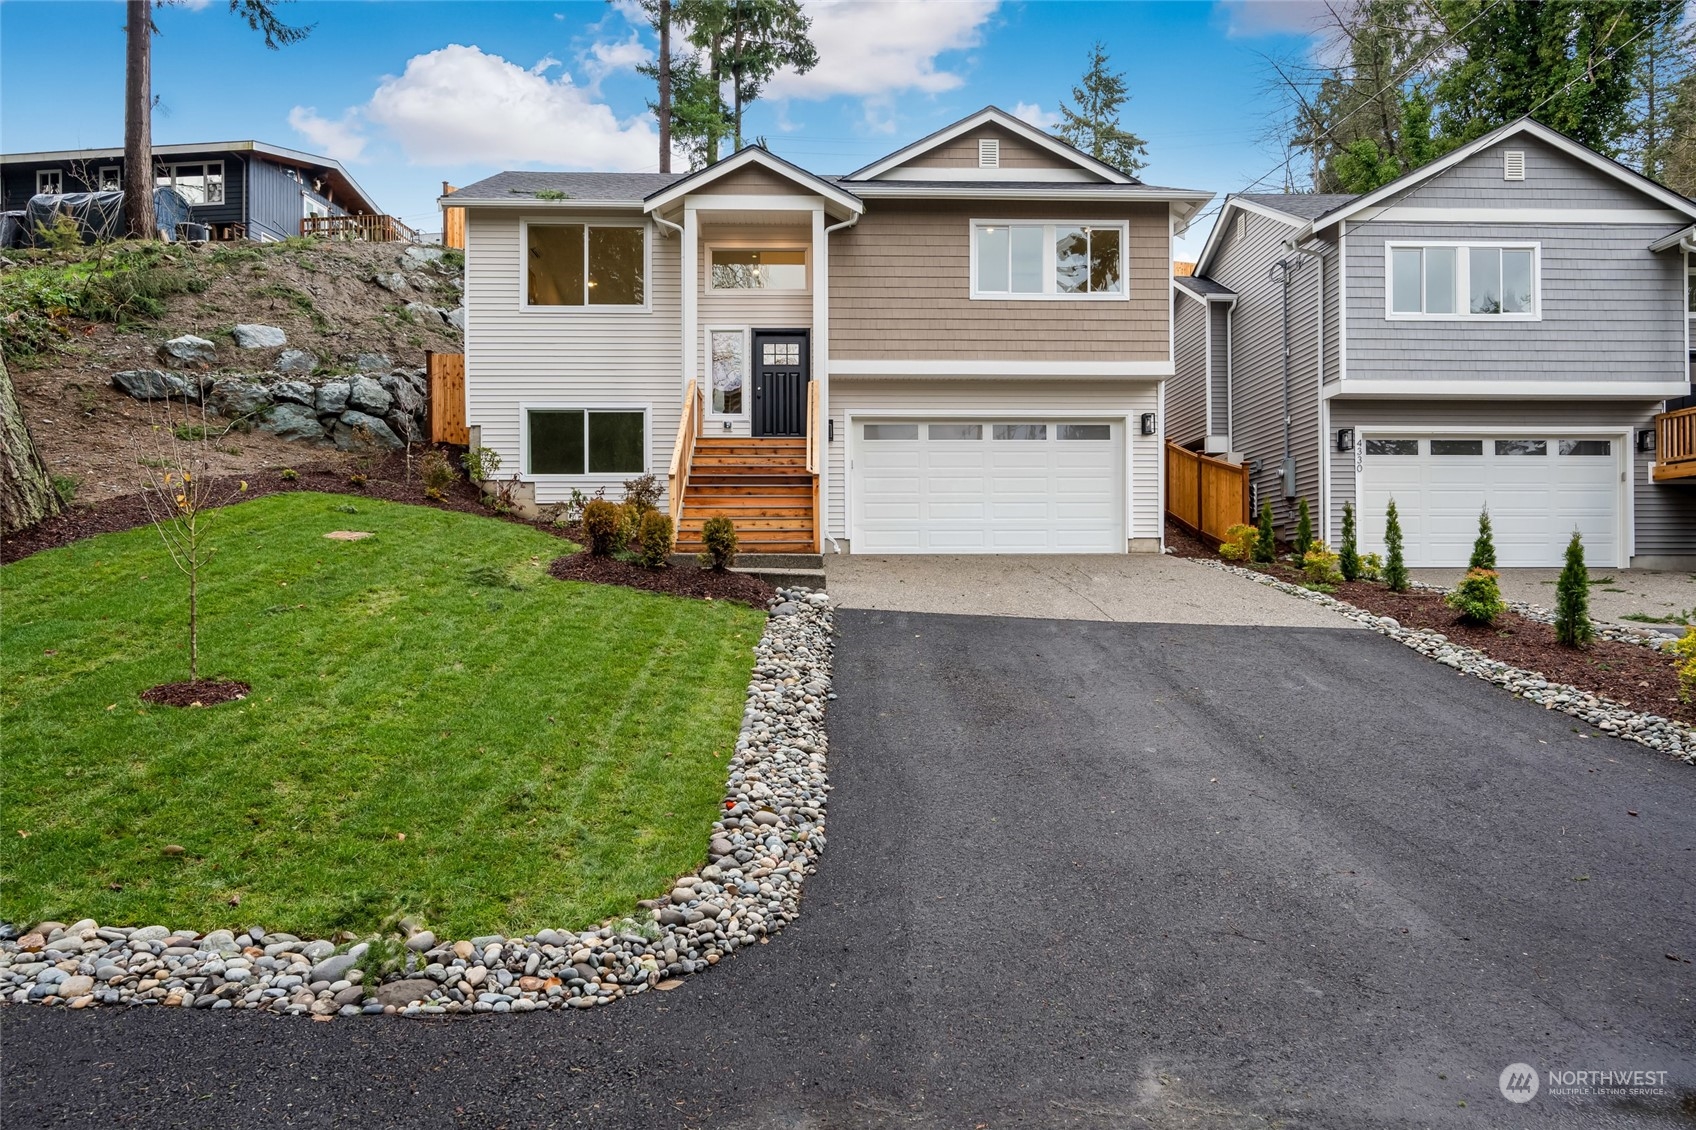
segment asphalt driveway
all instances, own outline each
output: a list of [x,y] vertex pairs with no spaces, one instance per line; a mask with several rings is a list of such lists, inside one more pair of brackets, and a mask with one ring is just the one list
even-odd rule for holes
[[[844,611],[833,712],[831,842],[800,921],[772,944],[737,954],[671,994],[650,994],[594,1013],[316,1024],[247,1014],[14,1008],[2,1012],[6,1126],[857,1127],[1670,1127],[1696,1124],[1696,845],[1696,771],[1505,696],[1370,632],[1097,623]],[[1519,1107],[1497,1093],[1498,1073],[1518,1060],[1546,1070],[1665,1070],[1665,1094],[1617,1097],[1540,1095]]]

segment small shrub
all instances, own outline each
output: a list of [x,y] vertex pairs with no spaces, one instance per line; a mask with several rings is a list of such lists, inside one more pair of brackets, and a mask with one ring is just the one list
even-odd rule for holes
[[1555,629],[1558,642],[1565,646],[1577,648],[1585,646],[1594,638],[1595,630],[1588,613],[1589,580],[1584,560],[1583,546],[1580,533],[1574,529],[1565,554],[1565,563],[1556,586]]
[[1258,534],[1253,556],[1256,562],[1271,563],[1276,559],[1276,534],[1272,506],[1269,500],[1263,504],[1259,517]]
[[438,450],[431,450],[425,454],[420,463],[420,475],[426,497],[435,500],[445,500],[447,490],[458,480],[459,476],[452,466],[445,454]]
[[585,505],[583,517],[583,527],[591,555],[604,557],[612,555],[619,546],[621,530],[624,522],[621,506],[603,499],[595,499]]
[[1685,635],[1674,643],[1671,650],[1681,661],[1677,669],[1680,682],[1680,698],[1687,703],[1696,700],[1696,623],[1687,627]]
[[210,431],[204,424],[179,424],[172,428],[172,433],[178,441],[189,442],[196,442],[206,439]]
[[1395,504],[1392,499],[1387,506],[1385,543],[1387,551],[1387,561],[1383,568],[1383,578],[1388,588],[1394,592],[1407,592],[1411,585],[1403,555],[1403,537]]
[[1220,555],[1230,561],[1246,561],[1252,558],[1258,545],[1259,533],[1258,527],[1249,524],[1237,523],[1228,528],[1219,548]]
[[1496,570],[1496,555],[1493,543],[1493,531],[1487,507],[1480,510],[1479,529],[1469,562],[1469,570]]
[[1506,611],[1506,605],[1501,596],[1496,571],[1484,568],[1472,568],[1456,588],[1445,596],[1445,602],[1459,613],[1466,623],[1488,626]]
[[462,458],[462,464],[471,481],[481,484],[493,479],[501,468],[501,458],[498,452],[485,447],[476,447],[468,450]]
[[715,516],[704,520],[701,537],[707,551],[698,556],[701,564],[719,572],[726,570],[734,563],[737,547],[737,538],[732,519],[726,516]]
[[1344,581],[1355,581],[1361,577],[1361,560],[1358,552],[1355,514],[1352,503],[1346,501],[1343,506],[1342,525],[1342,543],[1339,555],[1339,569]]
[[589,498],[579,489],[573,488],[567,501],[563,503],[556,521],[556,525],[564,526],[581,522]]
[[291,482],[298,480],[299,476],[297,471],[291,468],[284,468],[279,473],[279,478],[284,481]]
[[67,212],[56,212],[51,225],[39,222],[36,224],[37,236],[48,249],[57,253],[69,253],[82,250],[83,244],[82,230],[75,218]]
[[637,555],[642,564],[650,568],[662,567],[668,563],[674,544],[673,524],[669,514],[653,508],[641,516],[636,539]]
[[1382,557],[1376,553],[1369,553],[1361,556],[1359,564],[1359,578],[1373,583],[1382,579],[1384,564]]
[[1311,584],[1334,587],[1343,578],[1338,570],[1339,555],[1334,552],[1322,541],[1311,541],[1306,552],[1302,556],[1302,564],[1304,572]]
[[1305,560],[1307,552],[1313,541],[1313,526],[1308,502],[1304,496],[1299,500],[1297,533],[1293,549],[1297,558]]
[[456,249],[445,249],[440,262],[444,268],[455,271],[463,270],[465,262],[464,250]]
[[655,475],[645,474],[638,477],[624,481],[625,503],[634,509],[637,522],[649,512],[658,508],[658,503],[664,488]]

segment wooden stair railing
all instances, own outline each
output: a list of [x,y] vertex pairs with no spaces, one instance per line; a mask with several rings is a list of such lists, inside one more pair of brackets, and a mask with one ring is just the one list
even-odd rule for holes
[[703,416],[702,396],[696,379],[691,378],[687,383],[683,399],[678,430],[668,474],[669,513],[675,530],[683,513],[683,503],[689,473],[694,458]]
[[816,381],[809,381],[807,388],[806,447],[806,469],[812,480],[812,516],[813,526],[812,537],[815,552],[822,552],[823,546],[819,485],[822,462],[822,442],[824,438],[819,412],[819,387]]

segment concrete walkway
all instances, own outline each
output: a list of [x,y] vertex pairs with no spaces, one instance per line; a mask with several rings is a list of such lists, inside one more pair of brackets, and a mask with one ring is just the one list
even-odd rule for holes
[[[1620,570],[1595,567],[1589,570],[1592,581],[1590,604],[1592,618],[1601,622],[1639,627],[1659,627],[1672,634],[1678,631],[1677,626],[1646,624],[1622,618],[1629,613],[1657,617],[1685,614],[1696,607],[1696,574],[1683,571],[1656,572],[1640,570]],[[1499,581],[1504,597],[1552,609],[1555,602],[1555,586],[1561,570],[1553,568],[1520,568],[1500,570]],[[1465,572],[1460,569],[1416,569],[1409,572],[1414,579],[1427,583],[1452,587]]]
[[1150,554],[1100,555],[886,556],[824,555],[829,590],[840,606],[867,610],[987,615],[1066,620],[1250,626],[1355,628],[1355,624],[1321,607],[1180,557]]

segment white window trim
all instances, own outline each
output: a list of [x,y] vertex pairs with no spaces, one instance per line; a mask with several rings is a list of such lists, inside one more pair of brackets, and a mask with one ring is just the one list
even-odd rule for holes
[[[968,229],[969,259],[969,296],[971,300],[998,301],[1078,301],[1085,302],[1128,301],[1131,295],[1129,221],[1094,219],[983,219],[970,219]],[[1043,293],[983,292],[978,289],[978,258],[977,235],[981,227],[1041,226],[1044,230],[1043,253]],[[1060,293],[1052,289],[1056,284],[1055,271],[1054,230],[1064,227],[1116,228],[1120,233],[1121,263],[1121,289],[1115,293]]]
[[[751,411],[752,327],[747,325],[710,325],[703,328],[702,344],[703,348],[702,356],[705,360],[703,383],[705,387],[705,417],[715,420],[744,421],[749,419]],[[716,333],[741,333],[744,339],[743,360],[743,410],[737,413],[723,413],[714,411],[712,405],[712,335]]]
[[[519,481],[547,485],[570,485],[620,483],[625,479],[653,472],[653,420],[651,404],[625,403],[600,403],[526,402],[519,403]],[[643,468],[635,472],[586,472],[582,474],[533,473],[528,470],[530,450],[528,419],[529,413],[550,411],[617,412],[640,412],[643,416]],[[588,460],[588,451],[585,445],[585,467]]]
[[[708,244],[705,268],[706,291],[716,295],[806,295],[813,291],[813,262],[811,250],[807,243],[799,240],[738,240]],[[720,250],[764,250],[802,251],[804,256],[805,285],[800,289],[719,287],[712,284],[714,253]]]
[[121,169],[116,165],[108,165],[99,167],[96,174],[97,187],[104,191],[103,185],[107,182],[107,175],[111,174],[111,182],[117,186],[116,190],[122,190]]
[[[520,221],[520,255],[518,279],[518,309],[528,313],[562,316],[643,314],[652,312],[653,290],[653,256],[654,234],[652,225],[644,219],[550,218],[543,220],[524,219]],[[627,227],[641,229],[643,233],[643,303],[639,305],[533,305],[528,300],[529,229],[533,226],[581,226],[587,228]],[[585,236],[584,257],[585,280],[588,268],[588,242]]]
[[[1389,240],[1384,243],[1384,308],[1386,321],[1467,321],[1493,323],[1506,322],[1533,322],[1542,320],[1542,288],[1541,284],[1542,246],[1540,241],[1508,240]],[[1399,312],[1393,311],[1393,252],[1399,249],[1423,250],[1427,248],[1456,248],[1455,296],[1457,312],[1449,314]],[[1499,250],[1529,250],[1532,254],[1532,310],[1528,313],[1477,314],[1470,312],[1470,252],[1472,248]],[[1423,262],[1420,285],[1424,286]]]
[[[63,170],[57,169],[38,169],[35,174],[36,194],[64,194],[65,174]],[[50,191],[44,184],[44,178],[51,177],[59,186],[54,190]]]
[[159,165],[155,174],[155,184],[161,175],[168,176],[170,188],[176,189],[179,169],[192,165],[203,167],[203,176],[209,179],[213,175],[212,170],[216,168],[219,196],[218,200],[207,200],[198,204],[191,202],[191,207],[219,206],[228,203],[227,182],[224,175],[225,163],[221,160],[216,161],[186,161]]

